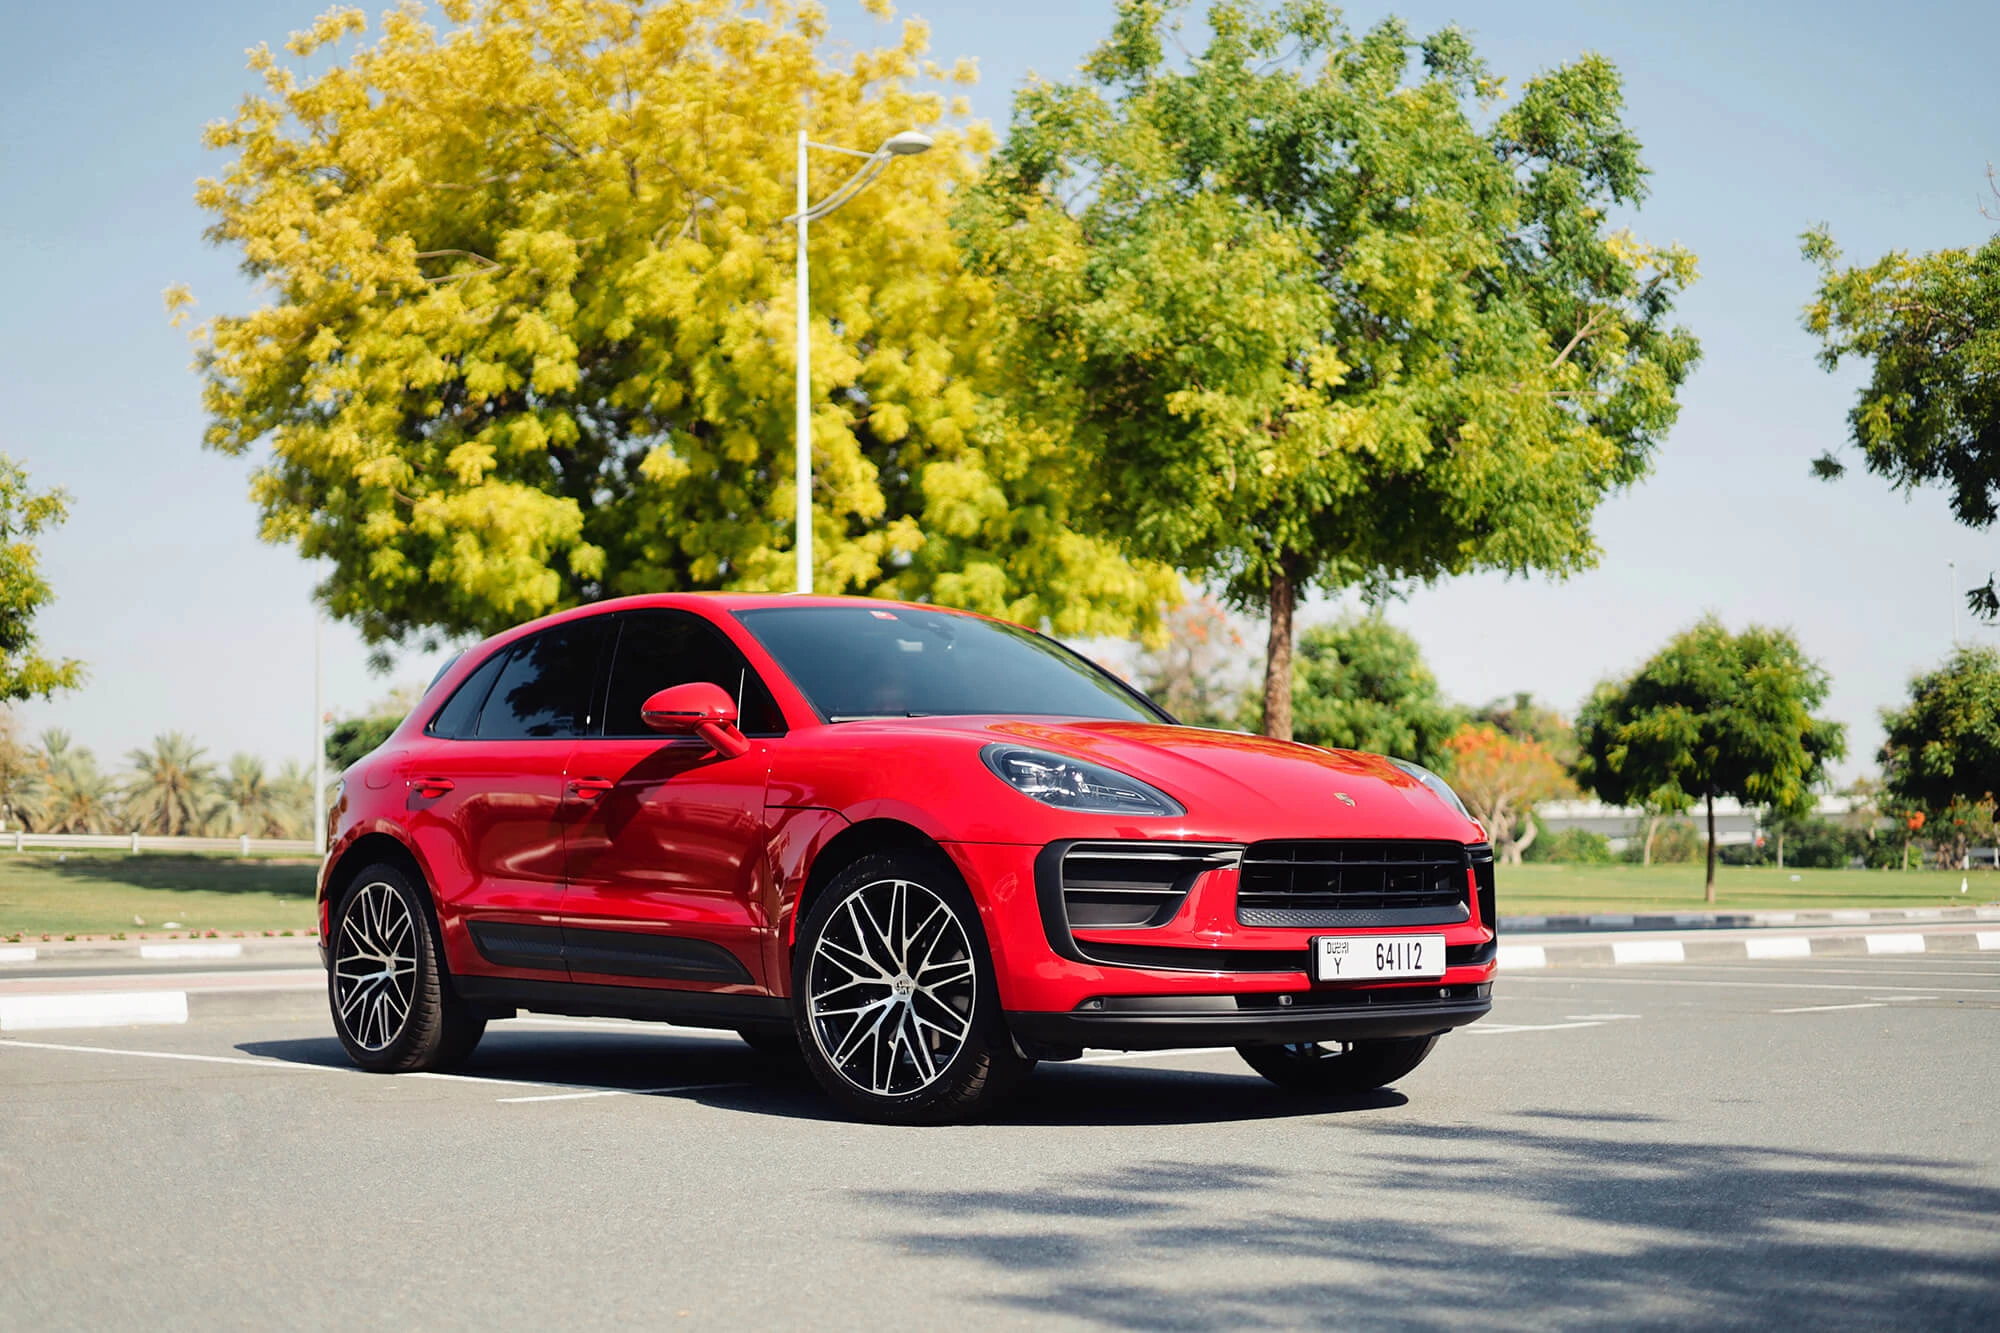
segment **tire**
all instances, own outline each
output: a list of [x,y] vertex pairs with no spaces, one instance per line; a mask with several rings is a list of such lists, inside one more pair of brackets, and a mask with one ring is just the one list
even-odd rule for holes
[[353,878],[333,914],[329,942],[328,996],[335,1031],[354,1064],[366,1071],[387,1073],[448,1070],[462,1063],[482,1037],[486,1021],[461,1001],[453,989],[425,900],[429,894],[408,872],[390,862],[369,865]]
[[1352,1043],[1320,1043],[1239,1046],[1238,1053],[1255,1071],[1274,1084],[1291,1092],[1317,1096],[1353,1095],[1372,1091],[1398,1081],[1418,1067],[1437,1044],[1439,1035],[1415,1038],[1365,1040]]
[[995,974],[975,905],[953,867],[937,852],[899,850],[867,856],[842,871],[818,898],[799,928],[792,964],[794,1019],[800,1052],[817,1082],[849,1112],[882,1124],[934,1124],[968,1121],[984,1115],[1020,1084],[1035,1063],[1017,1054],[1001,1013]]

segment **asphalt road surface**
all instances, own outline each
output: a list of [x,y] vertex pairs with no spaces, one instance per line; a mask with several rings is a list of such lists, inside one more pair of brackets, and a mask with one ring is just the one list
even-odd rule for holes
[[1342,1104],[1302,1102],[1264,1084],[1228,1052],[1178,1052],[1045,1067],[1006,1116],[976,1127],[893,1129],[844,1122],[819,1095],[725,1036],[608,1022],[530,1019],[495,1025],[464,1075],[375,1077],[348,1070],[324,1020],[303,1009],[181,1026],[16,1034],[0,1042],[0,1328],[534,1327],[1105,1328],[1720,1326],[2000,1328],[2000,957],[1932,956],[1578,969],[1502,978],[1494,1017],[1452,1038],[1395,1090]]

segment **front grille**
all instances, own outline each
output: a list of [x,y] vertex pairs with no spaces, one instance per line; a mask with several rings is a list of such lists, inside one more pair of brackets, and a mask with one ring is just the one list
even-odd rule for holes
[[1466,846],[1448,841],[1347,839],[1329,840],[1268,841],[1251,845],[1242,857],[1238,898],[1238,921],[1244,925],[1353,927],[1456,923],[1470,919],[1467,872],[1472,863]]
[[1196,879],[1202,873],[1234,863],[1239,847],[1154,842],[1087,842],[1072,844],[1061,858],[1061,886],[1067,923],[1073,929],[1132,929],[1163,925],[1177,913]]

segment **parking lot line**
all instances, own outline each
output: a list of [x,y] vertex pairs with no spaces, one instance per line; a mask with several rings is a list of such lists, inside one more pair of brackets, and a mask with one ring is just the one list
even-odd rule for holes
[[627,1096],[645,1096],[751,1086],[747,1081],[735,1081],[690,1085],[677,1085],[655,1088],[627,1089],[601,1089],[577,1092],[496,1098],[498,1104],[514,1104],[579,1100],[604,1097]]
[[1607,971],[1601,974],[1580,974],[1523,976],[1508,978],[1506,984],[1511,987],[1540,983],[1557,985],[1571,983],[1606,985],[1645,986],[1650,985],[1719,988],[1785,989],[1809,989],[1847,991],[1871,991],[1889,989],[1910,989],[1941,994],[2000,995],[2000,987],[1953,987],[1921,986],[1899,987],[1891,983],[1866,985],[1824,982],[1745,981],[1698,978],[1624,975]]
[[1830,1012],[1834,1011],[1868,1009],[1887,1007],[1884,1002],[1863,1002],[1857,1003],[1834,1004],[1773,1009],[1773,1014],[1788,1014]]

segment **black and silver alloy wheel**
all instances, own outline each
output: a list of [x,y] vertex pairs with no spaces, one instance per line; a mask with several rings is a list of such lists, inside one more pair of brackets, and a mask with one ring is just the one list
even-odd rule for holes
[[974,1118],[1011,1090],[1034,1064],[1017,1053],[1002,1021],[993,970],[973,902],[951,865],[938,853],[913,849],[873,854],[843,869],[815,900],[798,930],[793,963],[794,1014],[801,1054],[823,1088],[866,1118],[894,1123],[933,1123]]
[[381,862],[362,868],[339,897],[330,923],[328,997],[336,1034],[356,1066],[374,1072],[430,1071],[453,1068],[473,1050],[486,1025],[454,992],[425,900],[429,892],[412,873],[393,863]]
[[383,1050],[403,1032],[412,1006],[417,975],[417,930],[408,906],[393,886],[378,879],[357,889],[343,918],[333,954],[333,1004],[342,1029],[356,1045],[371,1053]]
[[944,900],[923,885],[900,877],[867,883],[849,894],[814,942],[806,1000],[814,1039],[830,1066],[860,1090],[878,1097],[913,1094],[934,1083],[964,1047],[979,1003],[976,971],[966,931]]
[[1288,1091],[1312,1095],[1352,1095],[1375,1090],[1397,1081],[1418,1067],[1438,1042],[1438,1035],[1421,1037],[1361,1040],[1353,1042],[1328,1042],[1240,1046],[1237,1053],[1259,1074]]

